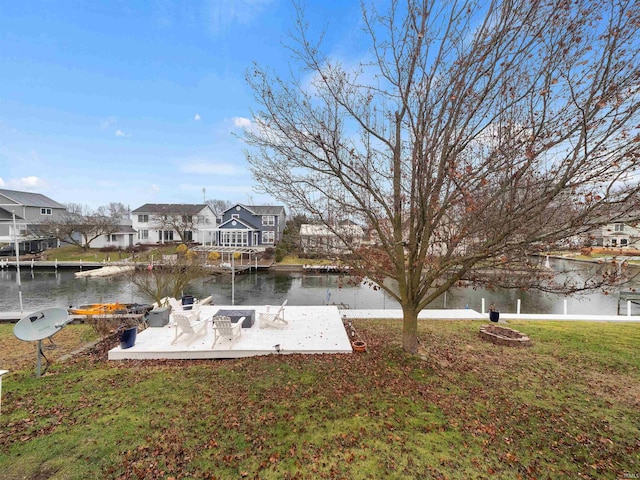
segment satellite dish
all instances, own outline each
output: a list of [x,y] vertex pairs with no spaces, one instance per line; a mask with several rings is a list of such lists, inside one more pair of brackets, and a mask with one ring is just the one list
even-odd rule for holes
[[45,339],[51,337],[64,327],[69,322],[68,313],[65,309],[59,308],[48,308],[33,313],[21,319],[14,327],[14,335],[19,339],[25,341],[36,341]]
[[37,364],[36,376],[40,377],[42,349],[42,340],[53,336],[70,322],[67,310],[60,308],[48,308],[33,313],[21,319],[14,327],[14,334],[19,340],[26,341],[38,341]]

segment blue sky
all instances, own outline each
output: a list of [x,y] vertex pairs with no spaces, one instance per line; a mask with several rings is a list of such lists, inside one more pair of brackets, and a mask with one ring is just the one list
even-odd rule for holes
[[[288,71],[289,53],[283,46],[292,27],[294,11],[289,0],[134,1],[130,0],[89,1],[30,1],[0,2],[0,188],[38,192],[62,203],[79,203],[93,208],[118,201],[134,209],[145,203],[200,203],[205,198],[260,204],[273,201],[253,191],[253,182],[244,157],[241,130],[251,121],[251,110],[257,106],[243,76],[253,62],[284,72]],[[354,49],[352,35],[361,21],[359,1],[310,0],[303,3],[314,28],[328,28],[325,51],[335,56],[356,57],[362,53]]]

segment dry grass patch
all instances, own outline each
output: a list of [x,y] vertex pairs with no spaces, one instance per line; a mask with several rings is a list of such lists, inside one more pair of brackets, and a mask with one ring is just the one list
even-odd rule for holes
[[[35,368],[37,352],[37,342],[26,342],[17,339],[13,333],[14,324],[2,324],[0,328],[0,368],[12,371]],[[68,325],[55,335],[52,339],[53,343],[48,340],[43,340],[42,344],[45,357],[53,362],[83,347],[97,338],[89,325]]]

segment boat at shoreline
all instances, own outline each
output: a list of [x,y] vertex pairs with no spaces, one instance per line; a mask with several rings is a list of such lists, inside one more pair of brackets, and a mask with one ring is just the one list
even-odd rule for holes
[[153,306],[149,304],[125,303],[96,303],[92,304],[86,304],[75,307],[70,307],[68,310],[69,314],[76,315],[106,315],[140,313],[145,314],[153,308]]

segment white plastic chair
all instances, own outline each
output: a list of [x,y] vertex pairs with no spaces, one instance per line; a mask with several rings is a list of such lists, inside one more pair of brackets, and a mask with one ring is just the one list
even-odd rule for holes
[[181,314],[185,316],[192,322],[196,321],[200,319],[200,305],[193,305],[191,309],[185,309],[183,305],[179,301],[174,298],[169,298],[169,303],[171,307],[173,313]]
[[232,323],[229,316],[215,316],[213,319],[214,341],[211,348],[214,349],[218,340],[223,337],[229,338],[231,341],[230,349],[235,340],[241,336],[242,330],[242,324],[245,318],[246,317],[241,317],[236,323]]
[[174,339],[171,343],[172,345],[177,343],[179,338],[185,335],[189,338],[188,344],[189,343],[199,336],[203,336],[207,334],[207,326],[208,322],[206,320],[202,320],[194,322],[191,322],[187,316],[179,313],[174,313],[173,315],[175,330],[175,335]]
[[267,310],[264,312],[259,313],[259,320],[260,328],[264,328],[271,327],[279,328],[286,327],[288,324],[284,317],[284,311],[288,300],[285,300],[281,306],[279,307],[277,311],[273,311],[274,307],[268,305],[266,306]]

